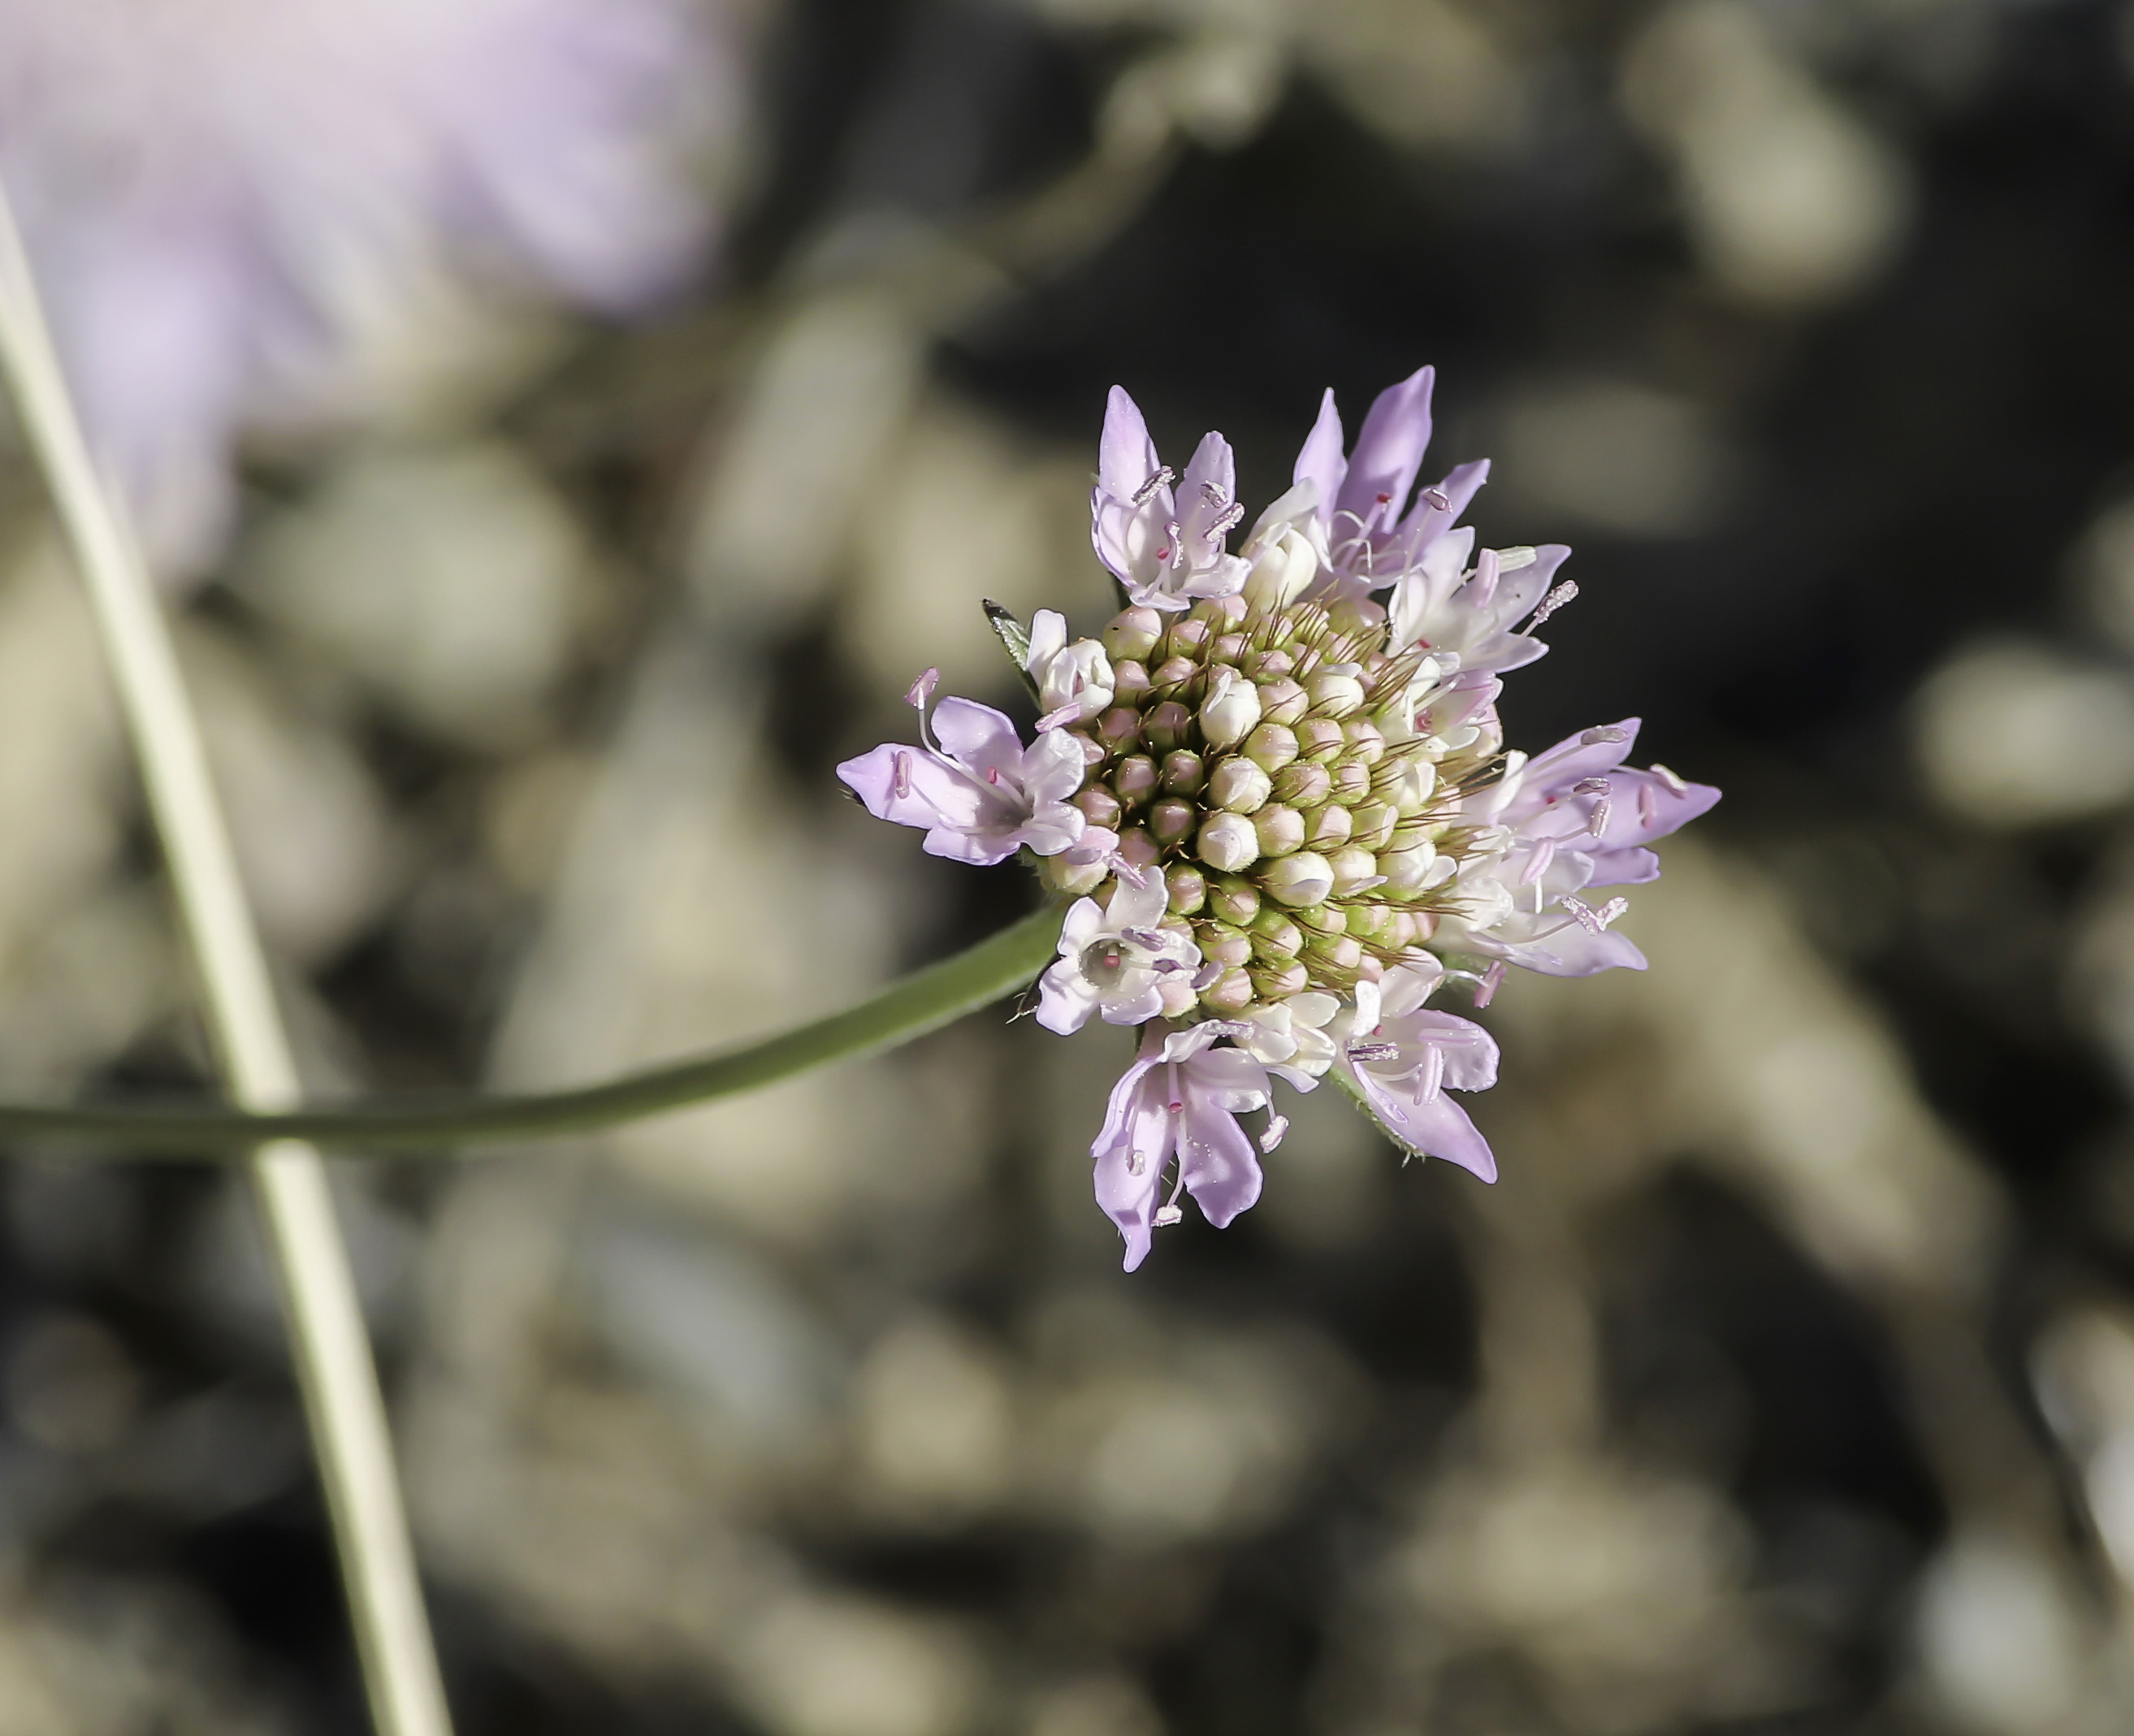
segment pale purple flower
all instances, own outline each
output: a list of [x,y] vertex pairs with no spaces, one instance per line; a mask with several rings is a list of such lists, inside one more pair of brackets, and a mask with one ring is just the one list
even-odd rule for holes
[[1442,979],[1443,972],[1405,967],[1388,972],[1382,984],[1359,983],[1356,994],[1356,1010],[1336,1066],[1370,1111],[1396,1140],[1417,1155],[1441,1158],[1464,1167],[1486,1182],[1496,1179],[1494,1157],[1464,1109],[1446,1093],[1486,1090],[1495,1083],[1499,1052],[1489,1034],[1470,1020],[1428,1009],[1424,1004]]
[[1344,432],[1332,390],[1326,391],[1317,420],[1301,451],[1293,471],[1296,483],[1313,485],[1316,517],[1328,575],[1313,593],[1330,602],[1359,601],[1398,581],[1422,562],[1435,542],[1455,524],[1488,475],[1488,461],[1464,464],[1410,500],[1432,432],[1431,401],[1435,369],[1427,366],[1377,397],[1351,451],[1344,456]]
[[1267,1067],[1270,1073],[1306,1091],[1330,1068],[1336,1057],[1336,1043],[1330,1029],[1343,1005],[1332,994],[1307,991],[1272,1005],[1256,1008],[1229,1026],[1229,1034],[1238,1046]]
[[1102,644],[1090,639],[1068,642],[1065,616],[1055,610],[1041,610],[1035,614],[1030,631],[1025,669],[1037,688],[1041,714],[1038,728],[1048,730],[1088,721],[1111,706],[1115,692],[1113,671]]
[[459,305],[471,282],[620,311],[674,283],[702,250],[707,212],[680,160],[719,130],[731,107],[712,9],[675,0],[0,0],[0,167],[94,446],[123,485],[137,523],[166,567],[200,564],[215,553],[233,499],[229,451],[242,427],[359,412],[380,392],[386,358],[403,377],[438,307]]
[[1626,904],[1620,897],[1597,903],[1586,895],[1592,889],[1651,881],[1660,874],[1658,858],[1647,846],[1708,810],[1721,797],[1716,788],[1687,783],[1663,768],[1639,770],[1621,766],[1635,740],[1639,719],[1583,731],[1528,761],[1513,758],[1502,778],[1467,800],[1463,817],[1494,829],[1498,848],[1470,857],[1460,880],[1464,902],[1448,919],[1441,941],[1553,976],[1583,976],[1618,966],[1642,970],[1646,962],[1634,944],[1611,928]]
[[1167,916],[1167,893],[1161,875],[1150,874],[1139,886],[1123,878],[1116,881],[1108,907],[1084,897],[1070,908],[1064,922],[1057,960],[1042,976],[1037,1022],[1063,1035],[1079,1030],[1094,1014],[1110,1024],[1136,1025],[1156,1017],[1180,1015],[1195,1004],[1192,976],[1201,959],[1199,948],[1187,935],[1158,926]]
[[1235,498],[1234,463],[1229,445],[1219,433],[1209,432],[1196,448],[1181,482],[1160,461],[1142,414],[1124,388],[1114,386],[1109,394],[1101,441],[1098,480],[1092,494],[1092,541],[1100,560],[1122,581],[1134,605],[1173,611],[1185,609],[1196,599],[1234,595],[1244,584],[1248,564],[1226,550],[1228,533],[1243,516]]
[[1397,585],[1388,605],[1395,649],[1418,646],[1462,670],[1506,673],[1533,662],[1545,653],[1547,646],[1517,627],[1545,602],[1556,570],[1571,552],[1565,546],[1480,551],[1470,571],[1465,565],[1475,537],[1470,527],[1439,538]]
[[[927,829],[923,847],[929,854],[981,866],[999,862],[1026,846],[1040,856],[1058,855],[1080,843],[1088,827],[1084,816],[1068,800],[1081,785],[1086,769],[1078,742],[1063,732],[1044,733],[1026,749],[1009,718],[989,707],[960,697],[943,698],[934,711],[931,740],[917,747],[888,743],[837,766],[837,774],[878,818]],[[928,736],[924,706],[935,674],[930,670],[914,687],[911,697],[920,710],[920,734]]]
[[[1149,1029],[1136,1058],[1114,1087],[1102,1131],[1092,1147],[1097,1201],[1126,1238],[1125,1269],[1132,1272],[1147,1258],[1154,1229],[1180,1221],[1179,1194],[1189,1192],[1210,1224],[1223,1228],[1258,1200],[1263,1179],[1253,1140],[1235,1117],[1269,1106],[1270,1086],[1266,1067],[1239,1049],[1213,1047],[1224,1029],[1212,1021],[1182,1033]],[[1177,1171],[1169,1199],[1161,1199],[1165,1169],[1175,1155]],[[1271,1127],[1265,1147],[1271,1150],[1280,1136],[1280,1125]]]

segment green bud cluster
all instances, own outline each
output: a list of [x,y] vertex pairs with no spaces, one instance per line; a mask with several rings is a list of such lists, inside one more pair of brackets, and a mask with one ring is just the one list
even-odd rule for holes
[[[1311,988],[1343,995],[1425,948],[1450,893],[1441,856],[1459,857],[1472,832],[1456,815],[1459,795],[1493,764],[1497,745],[1489,734],[1450,754],[1400,716],[1427,652],[1387,653],[1384,624],[1311,602],[1275,608],[1237,596],[1202,601],[1180,615],[1129,607],[1103,629],[1115,681],[1113,706],[1074,730],[1089,769],[1075,802],[1091,823],[1119,833],[1119,856],[1137,871],[1162,875],[1169,895],[1169,925],[1188,929],[1206,962],[1222,967],[1199,993],[1205,1016],[1230,1017]],[[1060,893],[1103,896],[1113,864],[1071,865],[1055,856],[1040,864],[1045,883]]]

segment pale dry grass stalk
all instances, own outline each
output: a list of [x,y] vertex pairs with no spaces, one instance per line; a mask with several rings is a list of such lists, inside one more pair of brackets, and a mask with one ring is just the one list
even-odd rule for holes
[[[68,392],[11,210],[0,192],[0,364],[83,574],[133,740],[200,978],[229,1096],[246,1109],[285,1109],[300,1102],[299,1082],[160,602],[114,498],[99,476]],[[450,1724],[411,1547],[381,1392],[319,1151],[308,1144],[282,1140],[256,1150],[249,1165],[279,1279],[288,1329],[375,1723],[381,1736],[448,1736]]]

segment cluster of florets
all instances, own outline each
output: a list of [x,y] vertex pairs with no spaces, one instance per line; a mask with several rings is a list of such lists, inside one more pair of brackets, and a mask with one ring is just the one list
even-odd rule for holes
[[1271,1110],[1273,1080],[1309,1091],[1330,1072],[1410,1154],[1444,1157],[1494,1179],[1490,1150],[1448,1092],[1485,1089],[1495,1080],[1496,1047],[1480,1025],[1426,1004],[1450,981],[1485,1007],[1509,964],[1567,976],[1644,961],[1614,926],[1626,900],[1591,901],[1592,890],[1655,878],[1650,842],[1709,808],[1719,793],[1665,771],[1625,769],[1636,721],[1588,730],[1533,760],[1504,750],[1496,706],[1502,673],[1543,654],[1532,631],[1576,591],[1551,581],[1567,549],[1474,550],[1474,531],[1456,524],[1488,470],[1470,463],[1409,499],[1429,434],[1430,369],[1381,394],[1348,456],[1330,392],[1285,493],[1233,553],[1228,535],[1242,520],[1227,443],[1206,436],[1179,483],[1124,392],[1113,391],[1092,505],[1094,542],[1128,604],[1095,638],[1069,641],[1063,616],[1041,610],[1027,630],[997,605],[987,605],[1040,707],[1032,743],[992,708],[946,697],[926,720],[934,672],[914,686],[922,745],[884,745],[838,772],[878,817],[925,827],[929,852],[979,863],[1028,851],[1049,889],[1073,899],[1036,1009],[1040,1024],[1068,1034],[1094,1018],[1144,1031],[1093,1149],[1098,1200],[1125,1235],[1131,1270],[1187,1194],[1220,1227],[1258,1198],[1262,1172],[1240,1114],[1270,1111],[1258,1151],[1272,1151],[1287,1124]]

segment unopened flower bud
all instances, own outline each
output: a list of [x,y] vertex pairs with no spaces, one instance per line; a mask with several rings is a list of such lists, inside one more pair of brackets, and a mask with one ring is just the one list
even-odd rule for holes
[[1377,882],[1381,874],[1377,859],[1371,851],[1353,846],[1335,850],[1327,858],[1334,875],[1334,895],[1338,897],[1349,897]]
[[1259,808],[1250,821],[1255,830],[1259,855],[1276,857],[1299,849],[1304,841],[1304,822],[1296,809],[1282,803],[1269,803]]
[[1194,715],[1190,707],[1177,701],[1167,700],[1153,706],[1145,713],[1143,728],[1145,737],[1154,748],[1167,752],[1183,747]]
[[1365,697],[1362,682],[1354,674],[1331,671],[1314,675],[1306,685],[1313,715],[1337,719],[1345,718],[1362,709]]
[[1212,884],[1209,895],[1210,909],[1224,922],[1241,927],[1250,923],[1259,912],[1262,901],[1258,890],[1248,882],[1229,878]]
[[1331,776],[1324,766],[1300,760],[1283,768],[1273,779],[1273,793],[1278,800],[1301,808],[1314,807],[1325,801],[1331,785]]
[[1308,933],[1324,936],[1335,936],[1349,933],[1345,911],[1342,907],[1327,904],[1298,908],[1292,914],[1296,927]]
[[1213,636],[1211,626],[1205,619],[1196,619],[1190,615],[1173,621],[1166,634],[1165,645],[1168,655],[1190,657],[1196,663],[1201,661],[1205,649]]
[[1353,824],[1349,810],[1333,803],[1329,803],[1311,812],[1307,823],[1306,842],[1312,847],[1325,851],[1345,846],[1350,841]]
[[1371,788],[1370,767],[1356,759],[1342,759],[1332,766],[1332,786],[1329,799],[1345,805],[1352,805],[1361,802],[1369,794]]
[[1178,656],[1167,658],[1151,671],[1151,691],[1174,690],[1191,681],[1199,673],[1200,665],[1190,658]]
[[1345,905],[1346,931],[1364,943],[1378,943],[1384,936],[1390,912],[1385,905],[1357,901]]
[[1113,773],[1112,786],[1123,805],[1133,806],[1147,799],[1156,788],[1160,777],[1155,761],[1146,755],[1132,755],[1120,762]]
[[1098,739],[1113,751],[1122,750],[1138,738],[1142,714],[1132,708],[1119,706],[1107,711],[1099,718],[1097,726]]
[[1118,854],[1132,870],[1146,871],[1153,868],[1160,854],[1158,846],[1146,829],[1137,827],[1121,832]]
[[1269,774],[1276,774],[1297,757],[1297,745],[1294,731],[1284,725],[1263,721],[1246,738],[1241,751]]
[[1214,673],[1210,692],[1200,709],[1200,723],[1204,739],[1212,748],[1228,749],[1238,745],[1261,720],[1262,704],[1259,687],[1228,668],[1219,668]]
[[1281,943],[1281,950],[1292,954],[1301,944],[1301,935],[1290,914],[1272,904],[1264,904],[1248,926],[1253,933],[1273,938]]
[[1202,991],[1200,998],[1203,1005],[1219,1015],[1239,1013],[1252,1004],[1255,995],[1254,985],[1243,968],[1233,968],[1226,971],[1212,986]]
[[1258,838],[1252,820],[1241,815],[1218,812],[1202,824],[1195,841],[1195,851],[1202,861],[1219,871],[1235,872],[1251,866],[1260,855]]
[[1315,716],[1303,719],[1295,726],[1301,757],[1323,764],[1330,762],[1346,745],[1340,723],[1331,718]]
[[1166,974],[1158,980],[1157,987],[1162,1017],[1180,1018],[1193,1007],[1199,997],[1192,986],[1193,972],[1181,970]]
[[1148,692],[1151,680],[1144,665],[1136,660],[1123,660],[1112,666],[1113,697],[1118,703],[1126,706],[1137,706]]
[[1292,726],[1303,717],[1309,706],[1308,696],[1301,684],[1286,676],[1259,684],[1263,716],[1268,721]]
[[1093,785],[1081,790],[1071,798],[1074,805],[1079,808],[1091,825],[1108,829],[1116,827],[1121,813],[1121,805],[1112,792],[1101,785]]
[[1278,932],[1263,932],[1256,928],[1250,939],[1255,962],[1263,966],[1282,967],[1296,956],[1304,944],[1305,938],[1292,924],[1283,923]]
[[1352,818],[1354,840],[1362,846],[1375,851],[1383,848],[1399,817],[1396,809],[1383,800],[1366,800],[1349,811]]
[[1383,799],[1391,803],[1402,816],[1412,816],[1427,808],[1436,790],[1436,766],[1429,760],[1389,759],[1374,769],[1373,790]]
[[1436,853],[1433,846],[1427,841],[1409,849],[1378,856],[1378,871],[1386,876],[1386,892],[1395,896],[1412,895],[1427,889]]
[[1374,766],[1383,758],[1386,750],[1385,738],[1382,731],[1366,716],[1352,716],[1344,721],[1344,732],[1349,745],[1349,755],[1368,766]]
[[1206,903],[1206,883],[1204,876],[1188,863],[1174,863],[1164,873],[1170,913],[1176,916],[1191,916],[1201,912]]
[[1364,956],[1359,943],[1345,934],[1335,937],[1314,936],[1306,946],[1306,955],[1313,963],[1337,972],[1346,973],[1355,972]]
[[1288,653],[1278,649],[1247,654],[1239,665],[1250,678],[1263,683],[1291,674],[1294,663]]
[[1210,662],[1217,664],[1234,665],[1239,663],[1246,653],[1248,641],[1246,635],[1233,633],[1218,634],[1209,648],[1209,657]]
[[1234,926],[1219,922],[1205,925],[1196,937],[1205,959],[1224,967],[1242,967],[1249,962],[1253,952],[1252,937]]
[[1116,666],[1121,659],[1145,661],[1158,644],[1162,634],[1162,618],[1156,610],[1144,606],[1128,609],[1115,617],[1103,630],[1102,638],[1106,651]]
[[1079,896],[1093,891],[1110,876],[1113,870],[1108,861],[1094,861],[1077,865],[1069,861],[1065,853],[1040,859],[1038,866],[1039,878],[1047,890],[1063,895]]
[[1166,791],[1189,796],[1198,793],[1205,784],[1205,763],[1198,754],[1185,750],[1175,750],[1166,754],[1161,769],[1161,783]]
[[1180,841],[1190,834],[1200,815],[1193,803],[1179,797],[1165,797],[1150,808],[1147,821],[1148,830],[1159,844],[1167,847]]
[[1292,529],[1286,529],[1272,539],[1256,559],[1242,593],[1249,605],[1271,613],[1284,609],[1308,590],[1318,570],[1318,560],[1307,539]]
[[1264,891],[1278,901],[1292,908],[1321,904],[1332,890],[1334,875],[1326,858],[1315,852],[1301,851],[1284,856],[1270,865],[1260,877]]
[[1248,814],[1258,810],[1267,800],[1272,783],[1267,773],[1253,761],[1237,755],[1219,761],[1208,783],[1207,798],[1213,806],[1234,813]]
[[1248,973],[1253,988],[1262,1001],[1277,1001],[1301,992],[1310,985],[1306,967],[1301,961],[1292,961],[1280,968],[1263,966],[1253,968]]

